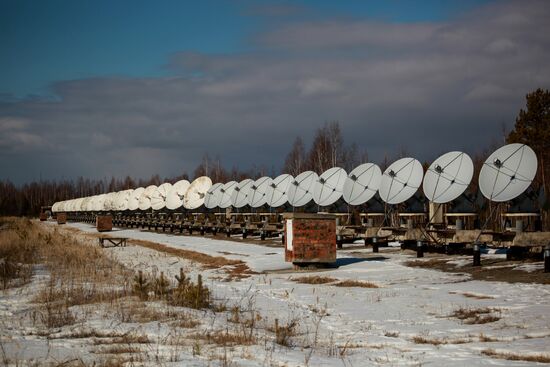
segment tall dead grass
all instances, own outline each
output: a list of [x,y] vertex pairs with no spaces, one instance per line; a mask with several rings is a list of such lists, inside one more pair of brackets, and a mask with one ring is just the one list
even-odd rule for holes
[[38,262],[37,242],[35,236],[26,229],[32,224],[29,219],[9,218],[3,218],[0,224],[0,279],[3,289],[20,286],[29,282],[32,275],[32,265]]

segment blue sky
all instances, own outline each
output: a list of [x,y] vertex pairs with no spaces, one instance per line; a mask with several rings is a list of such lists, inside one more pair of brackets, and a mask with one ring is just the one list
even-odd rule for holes
[[22,183],[40,178],[55,179],[62,177],[149,177],[155,173],[165,177],[193,172],[205,153],[222,159],[222,166],[249,169],[259,166],[278,173],[295,137],[300,136],[309,144],[318,128],[329,121],[339,121],[346,146],[354,143],[376,164],[405,154],[427,162],[448,151],[459,150],[478,157],[503,143],[503,131],[510,131],[527,93],[537,88],[550,89],[550,6],[548,0],[452,1],[296,1],[290,2],[242,0],[228,1],[50,1],[0,0],[0,178]]
[[183,51],[219,54],[230,54],[254,49],[254,34],[283,21],[295,21],[333,17],[364,18],[393,22],[412,22],[441,21],[458,16],[485,2],[480,0],[448,1],[431,0],[419,2],[407,0],[397,1],[306,1],[284,2],[254,1],[115,1],[102,0],[96,1],[54,0],[50,1],[0,0],[0,70],[0,93],[20,97],[35,94],[49,94],[48,86],[57,81],[103,76],[150,77],[171,75],[166,65],[171,54]]

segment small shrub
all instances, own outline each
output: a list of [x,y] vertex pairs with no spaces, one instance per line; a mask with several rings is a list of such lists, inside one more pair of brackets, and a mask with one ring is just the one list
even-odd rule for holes
[[492,314],[494,312],[498,312],[498,309],[485,307],[486,308],[471,308],[461,307],[455,311],[450,315],[461,320],[466,324],[482,324],[494,322],[500,320],[500,317]]
[[337,281],[337,279],[329,277],[323,276],[303,276],[305,277],[292,278],[292,280],[299,283],[308,284],[322,284],[331,283]]
[[42,307],[40,315],[42,323],[48,328],[57,328],[65,326],[74,324],[76,322],[76,318],[69,309],[68,304],[63,304],[47,303]]
[[379,286],[373,283],[365,281],[349,280],[345,280],[334,284],[334,286],[341,287],[352,287],[371,288],[379,288]]
[[134,278],[134,282],[133,289],[134,294],[138,296],[141,300],[147,300],[150,287],[150,283],[149,282],[143,274],[143,273],[140,269],[137,274]]
[[172,306],[188,307],[196,309],[208,308],[211,307],[210,296],[210,290],[202,284],[202,276],[198,274],[197,284],[195,284],[186,277],[182,269],[180,269],[180,274],[176,277],[178,284],[176,288],[172,290],[172,293],[169,302]]
[[277,344],[285,346],[291,346],[291,338],[297,334],[296,330],[298,326],[298,320],[296,319],[289,320],[286,325],[280,325],[278,319],[275,319],[274,326],[273,328],[268,328],[268,330],[275,333],[275,340]]
[[504,352],[500,352],[493,349],[484,349],[481,353],[485,355],[489,356],[493,358],[515,361],[540,362],[538,363],[550,363],[550,354],[520,354]]
[[160,299],[165,299],[168,294],[170,290],[170,283],[166,277],[165,277],[163,272],[161,272],[159,278],[155,279],[153,288],[155,296]]

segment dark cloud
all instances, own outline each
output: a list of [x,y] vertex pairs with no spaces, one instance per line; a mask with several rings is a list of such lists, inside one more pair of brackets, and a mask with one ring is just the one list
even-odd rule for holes
[[413,156],[428,160],[443,152],[458,149],[475,154],[502,138],[502,124],[510,128],[527,92],[550,84],[550,40],[550,8],[546,2],[498,2],[448,22],[432,23],[384,23],[365,20],[304,21],[281,25],[255,38],[256,50],[230,55],[210,55],[188,52],[176,53],[169,61],[172,78],[99,78],[58,82],[53,86],[56,99],[0,100],[0,139],[2,176],[21,181],[33,178],[38,170],[51,177],[81,175],[93,177],[130,175],[147,176],[156,173],[171,175],[193,170],[204,152],[222,157],[223,164],[248,167],[254,164],[279,167],[295,136],[310,137],[324,121],[340,120],[347,144],[354,142],[368,151],[372,160],[379,161],[387,154],[393,156],[403,149]]

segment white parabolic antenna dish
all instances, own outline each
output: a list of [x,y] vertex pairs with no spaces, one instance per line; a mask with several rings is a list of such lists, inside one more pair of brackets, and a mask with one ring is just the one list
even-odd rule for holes
[[234,190],[232,194],[231,200],[233,207],[238,208],[243,207],[248,204],[248,197],[251,187],[254,182],[252,179],[245,179],[240,182]]
[[[161,192],[161,187],[159,186],[151,195],[150,199],[151,203],[151,208],[154,210],[159,210],[165,207],[165,196],[163,196],[163,192]],[[165,190],[162,191],[166,192]]]
[[100,194],[94,201],[94,211],[101,211],[103,210],[105,198],[106,194]]
[[159,186],[157,191],[158,191],[163,198],[166,198],[168,194],[172,188],[172,184],[167,182],[168,183],[164,183]]
[[423,183],[423,190],[426,197],[429,201],[436,203],[446,203],[455,199],[463,193],[470,183],[473,175],[473,163],[470,157],[465,153],[457,151],[453,151],[442,155],[433,162],[428,169],[425,175]]
[[173,184],[167,195],[165,200],[166,202],[166,207],[171,210],[177,209],[183,205],[183,199],[190,185],[189,181],[185,180],[181,180]]
[[139,199],[139,206],[138,206],[140,210],[147,210],[151,208],[151,197],[154,192],[158,188],[154,185],[150,185],[144,190]]
[[327,206],[334,203],[341,198],[345,181],[347,177],[347,172],[342,168],[336,166],[325,171],[314,184],[313,189],[313,198],[316,203],[321,206]]
[[391,164],[384,172],[382,176],[379,192],[382,199],[389,204],[396,204],[404,202],[414,195],[422,183],[423,173],[423,169],[419,161],[413,158],[402,158]]
[[210,178],[206,176],[201,176],[193,181],[190,186],[185,195],[183,204],[186,209],[195,209],[203,205],[205,196],[208,190],[212,186],[212,182]]
[[232,201],[231,199],[234,191],[238,184],[236,181],[230,181],[226,183],[225,183],[221,189],[220,188],[221,197],[220,201],[218,205],[221,208],[227,208],[231,206],[232,205]]
[[82,202],[80,204],[80,211],[83,212],[87,211],[88,209],[88,204],[92,198],[91,196],[86,196]]
[[117,194],[117,192],[111,192],[107,194],[104,204],[104,210],[108,211],[115,210],[117,209],[114,206],[114,202],[116,198]]
[[315,172],[311,171],[306,171],[301,173],[292,181],[290,185],[287,193],[288,197],[288,201],[292,206],[297,207],[302,206],[306,204],[312,200],[313,191],[313,187],[314,183],[318,180],[318,176]]
[[260,207],[266,204],[268,198],[266,193],[268,188],[272,183],[273,181],[270,177],[264,176],[255,181],[252,185],[249,192],[248,199],[248,203],[251,207],[256,208]]
[[358,166],[348,174],[344,184],[343,193],[343,197],[346,202],[351,205],[360,205],[371,199],[379,189],[381,180],[382,173],[380,169],[376,164],[370,163],[365,163]]
[[207,192],[205,196],[205,200],[204,204],[206,208],[210,209],[214,208],[218,206],[222,197],[222,194],[220,190],[223,188],[223,183],[217,183],[213,185],[212,185],[210,189]]
[[287,192],[293,180],[293,176],[288,174],[282,174],[274,179],[268,186],[266,190],[267,204],[271,207],[278,207],[286,203],[288,200]]
[[537,158],[535,153],[528,145],[515,143],[503,146],[491,154],[484,163],[481,169],[479,179],[479,186],[483,195],[491,201],[500,202],[511,200],[523,193],[531,183],[537,171]]
[[79,212],[80,210],[81,212],[81,204],[83,200],[83,198],[78,198],[74,200],[73,207],[73,211]]
[[97,197],[98,196],[92,196],[88,202],[85,210],[89,212],[94,210],[95,201]]
[[133,191],[134,190],[128,189],[130,190],[125,190],[120,192],[117,196],[115,203],[117,210],[119,210],[123,211],[128,209],[128,201]]
[[139,199],[145,190],[146,189],[142,187],[136,188],[138,189],[133,190],[128,199],[128,209],[131,210],[137,210],[139,207]]

